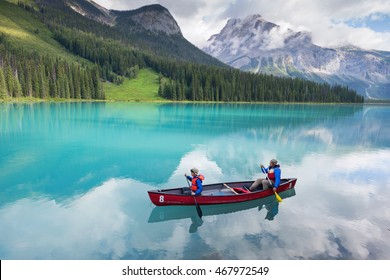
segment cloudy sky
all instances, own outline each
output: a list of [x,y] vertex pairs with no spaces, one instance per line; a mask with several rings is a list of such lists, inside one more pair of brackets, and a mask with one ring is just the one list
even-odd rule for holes
[[133,10],[145,5],[158,3],[167,8],[177,21],[185,37],[191,42],[200,48],[204,46],[211,35],[219,33],[229,18],[243,18],[251,14],[259,14],[266,20],[297,31],[305,30],[312,33],[314,43],[321,46],[330,47],[350,44],[367,49],[376,49],[390,51],[390,0],[274,0],[194,0],[190,1],[176,0],[93,0],[108,9],[123,10]]

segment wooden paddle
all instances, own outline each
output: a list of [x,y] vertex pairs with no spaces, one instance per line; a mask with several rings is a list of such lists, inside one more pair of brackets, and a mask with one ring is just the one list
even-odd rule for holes
[[238,194],[234,189],[230,187],[226,184],[224,183],[223,185],[229,189],[236,194]]
[[[267,173],[266,173],[264,168],[261,168],[263,172],[264,173],[266,174],[266,178],[270,184],[271,188],[273,186],[272,182],[270,180],[267,175]],[[282,198],[278,195],[276,191],[274,191],[275,196],[276,198],[279,203],[282,202]]]
[[[195,195],[191,195],[193,196],[196,208],[199,218],[202,218],[203,214],[202,215],[202,211],[199,205],[196,200]],[[189,182],[187,178],[187,176],[185,176],[186,178],[186,180],[190,189],[191,189]]]

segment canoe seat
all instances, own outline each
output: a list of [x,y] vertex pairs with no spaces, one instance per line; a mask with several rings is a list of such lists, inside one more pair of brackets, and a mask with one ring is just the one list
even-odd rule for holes
[[186,195],[190,195],[191,193],[191,191],[189,187],[183,187],[182,190],[182,194]]

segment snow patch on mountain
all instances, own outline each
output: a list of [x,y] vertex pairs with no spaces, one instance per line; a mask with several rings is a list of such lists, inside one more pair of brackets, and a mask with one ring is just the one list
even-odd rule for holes
[[234,67],[246,71],[292,77],[298,77],[323,82],[342,84],[353,88],[360,94],[373,98],[390,98],[390,52],[365,50],[352,46],[347,46],[340,48],[323,48],[312,43],[311,33],[304,31],[296,32],[288,28],[284,28],[265,20],[259,15],[252,15],[242,19],[230,19],[220,33],[211,36],[203,50],[209,54]]

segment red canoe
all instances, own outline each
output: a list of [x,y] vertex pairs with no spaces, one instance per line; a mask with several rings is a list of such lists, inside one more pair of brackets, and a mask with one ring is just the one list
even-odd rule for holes
[[[254,181],[245,181],[243,182],[232,182],[211,184],[203,186],[203,191],[201,195],[196,197],[196,202],[200,205],[225,204],[230,203],[234,203],[248,201],[274,195],[272,189],[262,190],[252,192],[248,192],[242,187],[246,186],[249,187]],[[158,206],[177,205],[195,205],[194,199],[188,187],[178,188],[159,190],[148,191],[149,196],[153,204]],[[282,179],[280,185],[277,190],[278,193],[295,187],[297,179],[295,178],[289,178],[287,179]]]

